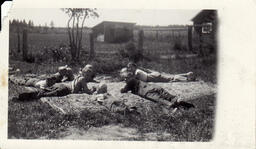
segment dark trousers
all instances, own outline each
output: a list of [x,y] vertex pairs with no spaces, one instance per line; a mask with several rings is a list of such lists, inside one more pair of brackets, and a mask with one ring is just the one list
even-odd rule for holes
[[152,84],[147,83],[142,81],[139,81],[138,85],[137,89],[138,88],[136,92],[133,92],[136,94],[142,97],[152,101],[155,102],[164,104],[170,106],[177,102],[177,99],[175,95],[173,95],[166,90],[159,86]]
[[42,97],[46,97],[61,96],[65,96],[71,93],[70,89],[67,87],[63,85],[54,85],[54,86],[46,88],[46,89],[31,88],[28,90],[22,93],[20,93],[18,98],[19,100],[23,100],[38,99]]

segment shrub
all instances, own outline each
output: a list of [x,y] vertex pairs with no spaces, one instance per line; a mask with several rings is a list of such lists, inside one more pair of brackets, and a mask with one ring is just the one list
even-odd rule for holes
[[187,51],[187,49],[186,45],[182,44],[183,43],[179,40],[176,40],[174,43],[173,48],[174,50],[181,51]]
[[32,53],[28,53],[26,58],[25,61],[30,63],[34,63],[35,61],[35,57]]

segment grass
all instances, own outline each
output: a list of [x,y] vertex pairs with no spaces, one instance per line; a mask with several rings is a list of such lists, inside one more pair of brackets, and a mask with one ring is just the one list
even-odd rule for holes
[[[200,98],[189,102],[191,102],[197,107],[188,111],[184,110],[178,111],[172,115],[166,115],[152,112],[147,114],[137,115],[130,114],[124,115],[122,114],[105,112],[93,113],[89,111],[84,111],[79,115],[64,115],[57,112],[47,105],[39,101],[17,102],[9,100],[8,125],[8,138],[38,139],[42,138],[51,139],[56,139],[61,138],[64,131],[71,127],[76,128],[82,131],[85,131],[92,127],[99,127],[109,125],[113,125],[122,124],[123,126],[137,129],[141,137],[136,139],[143,140],[148,140],[152,139],[143,135],[150,133],[156,133],[160,134],[165,133],[169,133],[168,137],[159,135],[156,140],[163,141],[208,141],[212,139],[214,130],[215,108],[215,95]],[[10,89],[14,89],[16,86],[10,83]]]
[[[159,134],[156,139],[160,141],[210,141],[213,136],[214,128],[216,100],[215,95],[202,97],[191,101],[197,107],[188,111],[182,110],[177,112],[172,115],[166,115],[155,112],[139,115],[126,115],[115,113],[101,112],[103,113],[92,113],[89,111],[84,111],[79,115],[63,115],[55,111],[49,106],[39,101],[17,102],[11,100],[13,96],[18,95],[19,87],[9,82],[8,128],[8,138],[16,138],[33,139],[38,138],[57,139],[63,137],[63,132],[72,127],[85,131],[92,127],[99,127],[109,125],[116,125],[121,124],[126,127],[136,128],[141,136],[137,140],[151,140],[147,133],[155,133]],[[153,61],[143,61],[139,63],[139,66],[159,71],[173,73],[182,73],[192,71],[196,74],[199,79],[216,84],[217,83],[216,72],[216,57],[214,56],[196,58],[160,60],[156,55],[163,54],[174,54],[178,52],[172,49],[173,43],[161,41],[159,42],[146,40],[144,43],[145,52]],[[96,56],[95,60],[91,62],[95,65],[96,69],[99,74],[111,74],[117,77],[117,72],[127,64],[127,59],[120,57],[119,50],[124,48],[124,44],[108,44],[95,42],[95,48]],[[45,74],[51,74],[56,72],[58,66],[70,64],[76,74],[81,66],[87,63],[85,60],[87,56],[85,51],[89,50],[87,37],[83,46],[84,50],[81,55],[82,63],[77,65],[65,62],[58,62],[48,61],[44,63],[25,63],[14,57],[10,57],[9,63],[12,67],[21,69],[20,74],[34,73],[38,75]],[[67,43],[67,36],[63,34],[33,34],[29,36],[30,48],[34,52],[44,52],[44,48],[57,48],[61,45]],[[15,35],[10,35],[10,49],[15,49]],[[167,136],[161,135],[168,132]]]

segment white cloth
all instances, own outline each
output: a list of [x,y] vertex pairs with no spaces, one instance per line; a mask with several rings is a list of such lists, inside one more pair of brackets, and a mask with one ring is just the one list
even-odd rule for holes
[[144,71],[139,69],[138,68],[135,72],[135,75],[137,79],[145,82],[147,81],[148,74]]
[[42,81],[37,81],[39,82],[35,83],[35,87],[42,88],[40,89],[45,89],[47,87],[47,83],[46,80],[40,80]]

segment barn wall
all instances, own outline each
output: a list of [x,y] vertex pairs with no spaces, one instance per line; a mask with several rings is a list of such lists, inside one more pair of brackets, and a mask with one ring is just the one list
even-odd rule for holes
[[133,34],[133,26],[135,25],[131,24],[117,23],[106,23],[105,26],[105,41],[108,42],[125,42],[130,40],[131,38],[132,40]]

